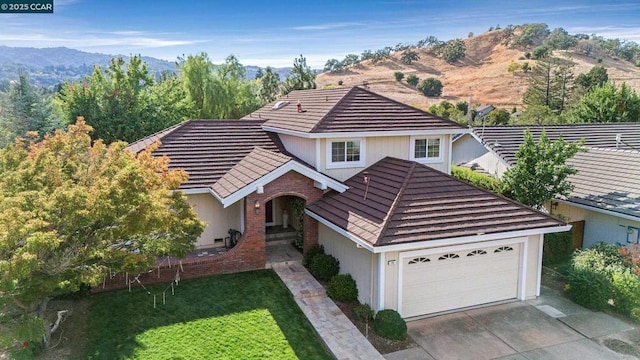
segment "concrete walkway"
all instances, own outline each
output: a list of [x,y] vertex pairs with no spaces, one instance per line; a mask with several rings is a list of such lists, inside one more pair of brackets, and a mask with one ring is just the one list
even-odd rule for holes
[[324,343],[336,359],[340,360],[353,359],[377,359],[384,360],[382,356],[361,333],[326,294],[324,289],[302,265],[298,262],[290,264],[274,264],[273,269],[289,289],[298,305],[312,324]]

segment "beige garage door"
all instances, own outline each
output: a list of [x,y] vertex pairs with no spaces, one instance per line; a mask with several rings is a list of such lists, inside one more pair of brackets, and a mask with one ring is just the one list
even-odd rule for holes
[[404,318],[445,311],[504,300],[517,298],[520,263],[521,244],[512,244],[459,251],[417,256],[402,257],[403,264],[401,285],[401,313]]

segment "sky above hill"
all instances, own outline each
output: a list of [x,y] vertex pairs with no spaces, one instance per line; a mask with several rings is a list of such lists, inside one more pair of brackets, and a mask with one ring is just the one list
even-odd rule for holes
[[481,34],[491,27],[538,22],[547,23],[551,29],[561,26],[571,33],[595,33],[606,38],[618,38],[640,42],[640,2],[636,0],[584,1],[540,0],[519,1],[507,0],[485,1],[351,0],[243,1],[201,0],[181,1],[147,0],[54,0],[54,14],[0,14],[0,45],[27,47],[68,47],[85,51],[112,54],[140,54],[174,61],[178,56],[206,52],[214,62],[221,62],[228,54],[235,54],[244,65],[290,67],[294,58],[303,53],[311,67],[321,68],[328,59],[394,45],[398,43],[412,43],[431,35],[443,40],[467,37],[468,33]]

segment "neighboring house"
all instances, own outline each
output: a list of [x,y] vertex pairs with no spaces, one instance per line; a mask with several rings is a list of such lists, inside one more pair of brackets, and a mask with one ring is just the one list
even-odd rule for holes
[[492,111],[496,108],[495,107],[491,105],[484,105],[477,107],[475,110],[475,114],[474,121],[476,121],[476,122],[480,120],[487,115]]
[[528,127],[537,140],[543,128],[550,140],[556,140],[561,134],[566,141],[585,140],[585,146],[588,151],[576,154],[569,162],[578,170],[577,174],[569,177],[575,188],[568,197],[554,200],[550,210],[553,214],[561,214],[573,223],[576,237],[574,245],[588,247],[600,242],[619,243],[623,244],[640,242],[640,131],[640,123],[609,123],[605,124],[581,124],[544,126],[540,125],[522,126],[490,126],[473,128],[472,133],[464,135],[456,139],[453,145],[453,164],[479,167],[488,173],[500,178],[509,166],[515,166],[517,160],[515,154],[524,138],[523,132]]
[[396,309],[405,318],[508,300],[533,298],[539,295],[543,234],[568,230],[569,226],[558,220],[502,197],[449,177],[452,135],[469,131],[457,124],[358,87],[337,89],[294,91],[240,120],[194,120],[183,123],[130,145],[129,149],[137,153],[157,141],[162,142],[153,155],[170,157],[170,168],[187,170],[191,177],[180,187],[207,227],[196,245],[201,248],[222,247],[229,228],[239,229],[242,235],[237,245],[222,255],[201,260],[201,274],[252,270],[265,267],[266,251],[265,229],[283,224],[286,213],[292,214],[292,199],[299,198],[306,202],[303,226],[305,250],[318,243],[340,260],[341,273],[350,273],[357,282],[360,301],[378,309]]

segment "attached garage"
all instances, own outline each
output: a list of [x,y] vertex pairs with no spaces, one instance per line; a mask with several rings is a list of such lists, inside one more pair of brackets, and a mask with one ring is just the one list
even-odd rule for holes
[[523,241],[506,242],[502,241],[489,246],[475,247],[453,247],[400,253],[399,302],[399,311],[405,318],[441,312],[511,299],[517,299],[521,280],[523,257]]

